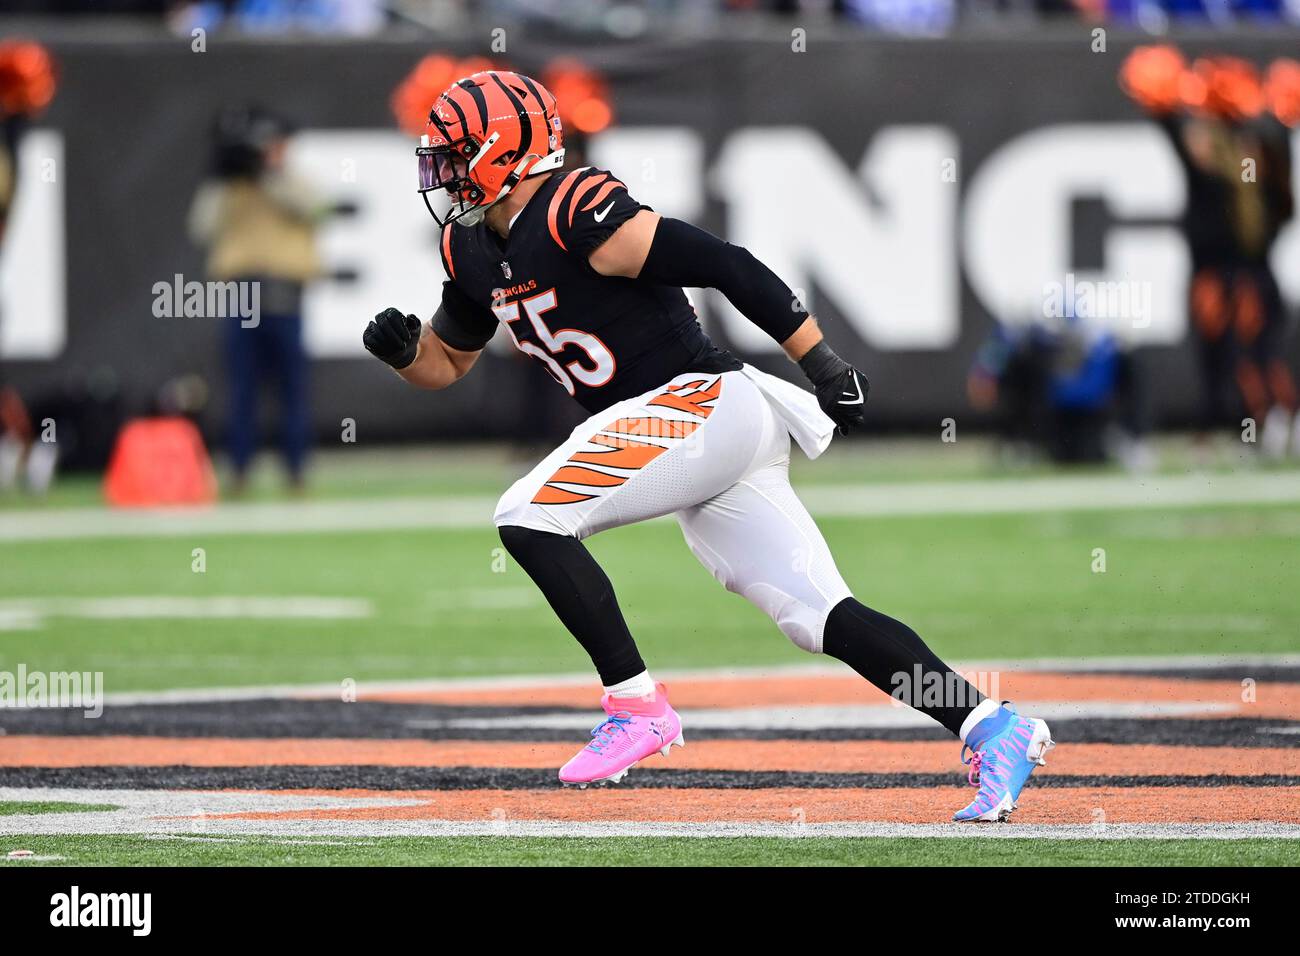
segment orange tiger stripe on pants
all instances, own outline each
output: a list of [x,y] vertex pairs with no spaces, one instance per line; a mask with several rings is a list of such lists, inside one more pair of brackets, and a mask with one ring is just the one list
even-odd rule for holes
[[[592,444],[608,446],[609,451],[579,451],[569,457],[568,462],[551,475],[532,498],[532,504],[561,505],[589,500],[595,496],[558,487],[556,483],[597,487],[616,487],[625,483],[631,475],[612,475],[579,465],[594,464],[635,471],[640,470],[667,450],[667,446],[633,440],[625,436],[661,438],[676,440],[690,436],[699,426],[698,422],[678,421],[649,416],[619,418],[599,430],[614,435],[596,434],[589,440]],[[707,419],[712,411],[712,404],[721,395],[722,379],[718,376],[707,389],[705,379],[670,386],[646,404],[671,408]]]

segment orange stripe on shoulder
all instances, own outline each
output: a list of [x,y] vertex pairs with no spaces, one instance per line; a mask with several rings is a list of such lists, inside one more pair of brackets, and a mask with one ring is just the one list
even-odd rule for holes
[[553,239],[563,250],[568,251],[558,232],[557,221],[561,205],[577,180],[586,170],[580,168],[568,174],[554,193],[548,209],[548,224],[550,233]]
[[572,225],[574,217],[583,196],[601,183],[607,178],[607,174],[603,173],[587,178],[575,188],[569,209],[568,222]]
[[449,274],[450,278],[455,279],[455,267],[451,252],[451,230],[455,224],[449,223],[443,228],[442,243],[442,248],[443,258]]
[[610,179],[584,207],[582,211],[588,211],[594,208],[604,201],[613,190],[626,187],[620,181]]

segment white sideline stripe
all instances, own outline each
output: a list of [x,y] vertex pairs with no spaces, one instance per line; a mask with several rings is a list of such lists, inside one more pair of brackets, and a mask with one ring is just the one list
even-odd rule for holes
[[[0,632],[39,628],[50,617],[72,617],[96,620],[143,619],[268,619],[353,620],[373,617],[376,611],[370,599],[314,596],[222,596],[200,597],[168,596],[117,596],[100,598],[24,598],[0,599]],[[451,607],[477,609],[528,608],[541,604],[541,594],[531,587],[495,587],[423,592],[441,608]]]
[[[931,717],[907,707],[887,705],[815,705],[701,710],[682,709],[680,713],[688,729],[772,731],[803,731],[858,728],[909,728],[934,726]],[[1224,713],[1234,714],[1241,710],[1237,705],[1193,702],[1039,702],[1017,701],[1017,709],[1049,721],[1061,719],[1106,719],[1174,717]],[[462,729],[482,730],[499,728],[587,730],[593,721],[589,712],[575,713],[535,714],[495,718],[421,719],[406,721],[408,727],[424,729]]]
[[[1276,822],[1153,824],[962,825],[949,823],[836,822],[805,824],[768,821],[666,822],[587,822],[495,819],[475,821],[401,819],[361,820],[319,818],[270,820],[231,819],[213,815],[236,813],[395,807],[429,805],[429,799],[304,795],[271,791],[120,790],[41,787],[0,787],[0,801],[62,802],[117,805],[118,810],[34,814],[0,815],[0,836],[141,834],[158,835],[305,837],[465,836],[564,837],[891,837],[1117,839],[1241,839],[1260,836],[1300,840],[1300,825]],[[19,848],[0,844],[0,851]]]
[[1136,509],[1245,504],[1300,502],[1300,477],[1294,473],[1238,474],[1195,474],[1152,476],[1104,475],[1089,477],[1053,476],[1044,478],[904,483],[887,485],[805,486],[799,493],[812,513],[829,516],[859,516],[1030,513],[1061,510]]
[[[1272,503],[1300,503],[1300,477],[1293,473],[1231,473],[1133,477],[1127,475],[1069,476],[1017,479],[805,485],[798,492],[814,515],[856,517],[915,515],[1029,513],[1064,510],[1136,509]],[[336,532],[411,529],[489,528],[496,497],[450,496],[275,503],[225,503],[202,509],[136,509],[74,508],[0,513],[0,541],[235,534]]]
[[118,596],[95,598],[24,598],[0,599],[0,630],[26,622],[37,624],[46,617],[74,617],[92,619],[271,619],[294,618],[317,619],[359,619],[373,616],[374,608],[369,599],[314,596],[218,596],[196,597],[160,596]]
[[483,497],[407,497],[399,498],[277,503],[226,503],[204,508],[110,510],[96,507],[59,509],[20,513],[0,512],[0,540],[14,541],[119,537],[170,537],[194,535],[257,534],[400,530],[414,528],[489,528],[496,500]]
[[[1057,672],[1187,669],[1202,669],[1300,666],[1300,654],[1244,654],[1236,655],[1042,658],[1018,660],[1010,659],[962,662],[953,665],[958,672],[1044,671]],[[597,677],[588,671],[551,674],[399,680],[359,680],[356,685],[357,701],[377,694],[520,690],[573,686],[597,688]],[[143,691],[111,692],[104,695],[105,703],[121,705],[212,702],[285,698],[336,698],[341,690],[338,683],[307,683]],[[850,677],[853,673],[843,664],[809,663],[778,666],[711,668],[656,671],[655,677],[668,682],[679,680],[724,681],[742,679],[805,677]]]

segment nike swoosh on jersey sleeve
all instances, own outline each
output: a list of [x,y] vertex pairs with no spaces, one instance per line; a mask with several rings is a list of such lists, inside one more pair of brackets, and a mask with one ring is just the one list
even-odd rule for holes
[[626,221],[644,207],[629,195],[624,184],[605,170],[586,168],[569,173],[552,194],[548,210],[548,225],[552,239],[564,250],[585,257]]

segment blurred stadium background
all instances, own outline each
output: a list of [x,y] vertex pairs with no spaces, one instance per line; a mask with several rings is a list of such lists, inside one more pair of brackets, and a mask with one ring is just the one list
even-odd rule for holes
[[[490,519],[494,499],[582,417],[563,391],[498,338],[470,377],[445,393],[415,393],[361,350],[360,330],[388,304],[429,316],[443,280],[435,227],[415,193],[414,141],[434,94],[487,61],[544,78],[558,94],[575,162],[615,168],[639,200],[747,246],[803,294],[837,350],[871,375],[870,428],[794,471],[856,591],[912,623],[943,656],[963,661],[1174,656],[1187,669],[1254,660],[1253,670],[1215,670],[1230,692],[1244,675],[1296,682],[1300,602],[1293,584],[1300,519],[1300,423],[1295,419],[1300,232],[1293,218],[1300,8],[1291,0],[883,0],[654,2],[286,0],[208,2],[0,0],[0,201],[0,670],[101,671],[110,695],[206,689],[585,672],[589,665],[520,572],[503,563]],[[595,539],[647,655],[661,669],[806,664],[752,607],[719,591],[660,521]],[[140,760],[60,748],[45,734],[131,734],[110,711],[95,729],[0,716],[0,794],[13,801],[23,787],[196,786],[132,769]],[[709,334],[756,364],[796,379],[794,366],[710,292],[692,296]],[[312,723],[249,710],[202,729],[183,714],[141,720],[135,734],[280,736]],[[257,280],[259,327],[188,298],[187,282]],[[1261,765],[1295,786],[1293,730],[1257,740]],[[1168,726],[1162,742],[1222,744]],[[1177,858],[1212,863],[1231,851],[1196,848]],[[149,860],[153,851],[120,847],[104,859]],[[289,786],[218,777],[201,786]],[[239,195],[243,219],[212,212]],[[1294,701],[1267,717],[1294,727]],[[90,853],[50,837],[50,853]],[[1160,821],[1159,800],[1132,819]]]

